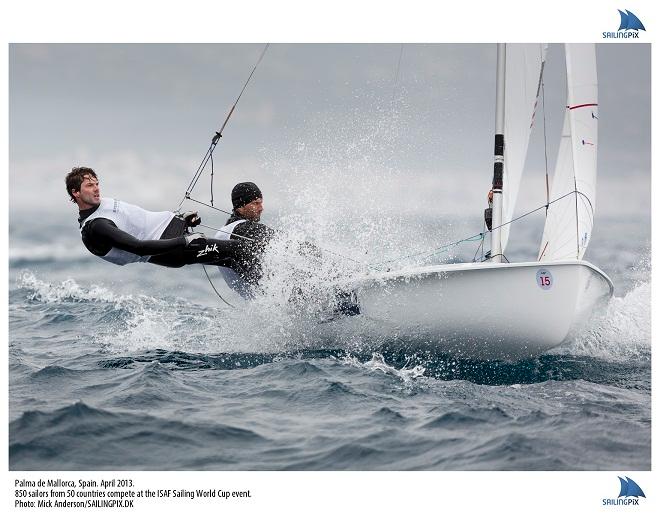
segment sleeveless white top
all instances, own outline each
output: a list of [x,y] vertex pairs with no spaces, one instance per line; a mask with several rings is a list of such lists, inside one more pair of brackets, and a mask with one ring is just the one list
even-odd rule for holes
[[[98,218],[109,219],[121,230],[140,240],[158,240],[174,217],[174,213],[167,211],[155,212],[146,210],[141,207],[110,198],[103,198],[97,210],[84,220],[81,231],[87,223]],[[146,262],[150,256],[141,256],[113,247],[102,259],[117,265],[123,265],[135,262]]]

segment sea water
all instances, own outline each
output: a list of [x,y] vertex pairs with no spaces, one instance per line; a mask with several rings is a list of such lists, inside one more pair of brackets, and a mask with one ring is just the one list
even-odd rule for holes
[[[609,470],[650,470],[651,462],[651,318],[650,224],[634,219],[599,219],[587,257],[614,280],[615,296],[584,331],[545,355],[517,362],[462,361],[429,349],[417,350],[397,339],[316,338],[313,328],[298,329],[284,301],[229,307],[216,298],[199,266],[173,270],[140,263],[118,268],[88,254],[80,244],[73,213],[70,220],[47,226],[10,222],[9,277],[9,465],[12,470]],[[391,242],[380,258],[445,243],[429,226],[423,242],[407,247],[404,240]],[[512,248],[512,261],[534,256],[538,226],[516,236],[526,244]],[[435,262],[469,260],[480,251],[475,242],[460,251],[434,256]],[[287,274],[283,269],[279,281],[271,276],[270,293],[285,289]],[[352,255],[366,261],[375,257],[362,251]],[[460,226],[458,232],[473,233],[472,227]]]

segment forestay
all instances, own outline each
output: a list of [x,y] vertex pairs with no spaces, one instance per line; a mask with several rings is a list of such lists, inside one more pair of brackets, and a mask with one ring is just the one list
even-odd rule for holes
[[567,86],[567,102],[561,140],[550,195],[550,204],[548,210],[539,255],[540,261],[554,261],[574,259],[582,259],[591,237],[594,219],[596,191],[598,110],[596,60],[594,44],[566,44]]

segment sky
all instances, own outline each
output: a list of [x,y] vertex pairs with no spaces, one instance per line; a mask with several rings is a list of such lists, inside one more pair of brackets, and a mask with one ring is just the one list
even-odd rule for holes
[[[230,188],[238,181],[253,180],[264,189],[267,219],[280,217],[292,209],[325,210],[329,216],[341,216],[346,209],[363,210],[366,216],[372,206],[414,216],[480,215],[492,176],[492,154],[494,123],[495,45],[489,44],[271,44],[229,121],[214,155],[214,194],[217,206],[228,209]],[[156,210],[175,209],[213,135],[220,127],[265,45],[259,44],[14,44],[9,45],[9,184],[10,218],[35,210],[51,219],[75,218],[75,208],[68,203],[62,180],[72,166],[87,165],[99,172],[104,194]],[[597,44],[599,87],[599,216],[638,215],[650,223],[651,131],[651,63],[650,44]],[[566,99],[563,45],[552,44],[549,49],[545,78],[546,142],[551,173]],[[544,137],[538,124],[532,136],[522,196],[519,209],[534,208],[544,200]],[[208,201],[210,176],[203,176],[195,192]]]

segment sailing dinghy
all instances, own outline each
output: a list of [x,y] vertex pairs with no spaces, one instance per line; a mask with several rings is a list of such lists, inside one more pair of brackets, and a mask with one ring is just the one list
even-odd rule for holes
[[341,284],[343,293],[338,315],[328,317],[328,329],[349,327],[388,339],[395,338],[432,345],[435,349],[464,358],[513,360],[535,356],[559,345],[582,327],[613,295],[613,283],[603,271],[583,259],[593,229],[596,193],[598,108],[595,46],[591,44],[566,44],[567,98],[562,135],[547,206],[547,215],[537,262],[503,263],[541,84],[547,46],[536,44],[498,44],[495,155],[490,258],[484,262],[424,266],[403,271],[372,274]]

